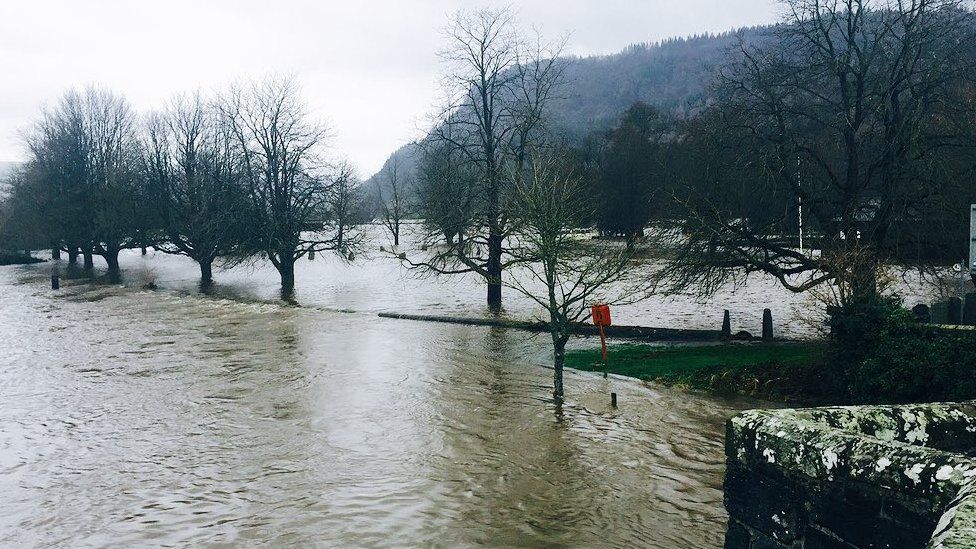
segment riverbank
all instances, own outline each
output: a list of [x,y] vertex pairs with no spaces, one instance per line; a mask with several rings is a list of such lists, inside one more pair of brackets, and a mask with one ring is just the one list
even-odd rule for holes
[[724,395],[741,394],[765,399],[807,403],[819,402],[823,397],[819,389],[819,365],[823,363],[827,348],[823,342],[787,342],[781,343],[729,343],[717,345],[694,345],[666,346],[635,344],[614,345],[609,348],[606,367],[601,363],[600,348],[568,351],[565,366],[578,370],[611,373],[683,388]]

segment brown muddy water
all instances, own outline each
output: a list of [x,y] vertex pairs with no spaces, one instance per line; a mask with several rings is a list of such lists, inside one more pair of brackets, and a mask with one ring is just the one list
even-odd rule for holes
[[[151,253],[146,259],[129,252],[122,257],[127,286],[64,280],[61,291],[49,290],[50,264],[0,269],[0,546],[198,546],[215,544],[289,546],[518,546],[707,548],[722,546],[726,518],[722,504],[724,421],[737,410],[756,403],[721,400],[622,379],[568,371],[566,404],[558,409],[550,399],[549,347],[546,338],[497,329],[379,319],[375,313],[384,310],[471,312],[479,309],[483,290],[443,279],[417,281],[382,260],[348,266],[326,258],[304,263],[298,274],[299,308],[277,303],[275,273],[266,266],[219,272],[216,294],[204,297],[194,289],[196,272],[191,261]],[[155,278],[159,291],[140,289],[146,278]],[[610,391],[619,394],[620,409],[609,408]]]

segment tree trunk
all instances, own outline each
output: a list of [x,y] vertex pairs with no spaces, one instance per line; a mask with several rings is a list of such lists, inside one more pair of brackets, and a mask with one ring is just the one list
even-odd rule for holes
[[203,287],[209,286],[213,282],[212,271],[212,260],[209,259],[199,260],[199,265],[201,274],[201,278],[200,282]]
[[78,249],[71,247],[69,247],[68,254],[69,265],[76,265],[78,257]]
[[853,303],[862,303],[870,301],[878,296],[877,267],[867,260],[854,262],[850,270],[849,289],[849,300]]
[[93,255],[91,250],[87,249],[83,251],[83,263],[84,269],[89,271],[93,269]]
[[142,256],[146,256],[147,254],[147,247],[145,246],[141,246],[141,254]]
[[118,282],[121,280],[118,256],[119,250],[114,248],[105,249],[105,252],[101,254],[107,264],[109,277],[112,282]]
[[280,275],[281,283],[281,293],[283,299],[288,300],[293,297],[295,287],[294,260],[291,254],[289,253],[284,255],[279,255],[279,263],[277,267]]
[[487,284],[487,303],[490,308],[500,308],[502,304],[502,288],[501,283],[502,269],[501,265],[502,243],[502,237],[498,229],[492,227],[489,234],[488,243]]
[[400,234],[399,231],[399,227],[395,228],[393,235],[394,237],[394,246],[398,247],[399,245]]
[[61,251],[60,247],[54,245],[51,250],[51,255],[53,260],[60,260],[61,258]]
[[564,395],[563,378],[563,370],[565,359],[565,342],[560,339],[554,338],[554,355],[553,392],[553,396],[557,401],[561,401]]

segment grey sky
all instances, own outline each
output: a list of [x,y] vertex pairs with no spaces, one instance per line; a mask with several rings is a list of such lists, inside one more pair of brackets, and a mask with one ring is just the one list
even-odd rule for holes
[[546,36],[569,34],[569,53],[581,55],[617,52],[629,44],[774,21],[778,10],[774,0],[543,0],[520,2],[426,0],[410,2],[392,0],[332,1],[290,0],[176,0],[154,1],[110,0],[0,0],[0,160],[21,160],[24,155],[18,132],[29,124],[43,105],[52,103],[68,87],[96,83],[124,93],[140,111],[153,108],[177,92],[216,88],[235,80],[278,72],[297,76],[312,107],[333,128],[335,149],[355,163],[364,177],[373,174],[393,149],[416,137],[435,101],[440,66],[436,53],[444,45],[440,31],[451,12],[483,6],[513,5],[525,25],[539,25]]

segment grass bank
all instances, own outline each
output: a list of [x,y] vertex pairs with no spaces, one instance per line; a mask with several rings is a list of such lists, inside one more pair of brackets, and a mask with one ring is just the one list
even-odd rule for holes
[[670,385],[722,394],[744,394],[762,398],[800,402],[813,402],[823,399],[820,389],[819,365],[823,363],[826,347],[823,343],[809,342],[785,343],[734,343],[715,345],[660,346],[637,344],[620,344],[609,347],[606,368],[601,363],[600,349],[575,350],[567,352],[566,367],[587,371],[607,372]]

